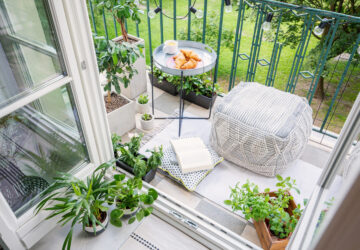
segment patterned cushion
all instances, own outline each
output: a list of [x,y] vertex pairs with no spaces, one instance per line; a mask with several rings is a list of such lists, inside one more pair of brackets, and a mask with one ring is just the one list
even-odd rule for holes
[[[190,191],[194,191],[199,184],[212,170],[205,170],[199,171],[183,174],[180,167],[179,167],[175,153],[170,145],[169,145],[164,148],[164,155],[161,166],[158,168],[167,174],[172,179],[183,185],[186,189]],[[211,155],[213,164],[215,166],[223,160],[223,158],[218,156],[218,155],[212,148],[208,147]]]
[[227,160],[260,174],[268,176],[274,176],[284,170],[290,163],[299,158],[306,145],[312,129],[312,109],[304,98],[253,82],[242,82],[236,87],[215,107],[212,119],[211,144],[218,154],[222,156]]

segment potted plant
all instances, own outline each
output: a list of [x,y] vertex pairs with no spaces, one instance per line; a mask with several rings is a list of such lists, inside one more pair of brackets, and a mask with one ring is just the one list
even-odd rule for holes
[[[122,35],[113,39],[113,41],[119,44],[127,43],[138,46],[144,49],[144,40],[135,36],[129,35],[127,32],[125,25],[126,20],[131,20],[137,23],[141,23],[140,14],[144,12],[139,9],[138,2],[137,0],[91,0],[95,3],[95,7],[101,12],[105,10],[112,14],[116,21],[119,23]],[[135,61],[130,67],[138,73],[130,79],[129,89],[125,84],[120,86],[124,95],[130,99],[133,99],[143,93],[147,91],[146,70],[145,51],[141,50],[142,57]],[[119,72],[119,74],[126,75],[126,72]]]
[[[187,77],[185,78],[185,82],[183,85],[183,98],[191,102],[204,108],[209,109],[215,102],[217,96],[221,91],[219,85],[217,84],[214,85],[214,93],[212,89],[213,87],[213,83],[211,79],[207,74],[202,74],[197,76]],[[178,86],[178,90],[180,91],[180,86]]]
[[146,113],[142,115],[141,118],[140,123],[141,121],[141,128],[144,130],[152,130],[154,127],[154,119],[153,115]]
[[301,215],[302,211],[300,204],[296,205],[290,191],[294,190],[299,193],[295,181],[289,177],[283,178],[279,175],[277,175],[278,183],[276,184],[278,190],[271,192],[268,188],[263,191],[265,192],[259,192],[258,186],[248,181],[240,187],[239,183],[233,188],[231,188],[230,200],[225,200],[224,203],[231,206],[234,211],[241,210],[247,220],[252,219],[263,249],[285,249],[291,235]]
[[[74,227],[77,223],[82,224],[83,230],[92,235],[96,235],[104,231],[109,221],[108,215],[107,213],[108,209],[105,205],[108,195],[108,189],[112,187],[112,182],[104,179],[105,173],[108,168],[113,165],[113,161],[110,161],[99,166],[86,181],[81,180],[68,173],[62,173],[60,177],[54,178],[55,182],[48,187],[41,195],[43,199],[38,205],[36,209],[37,214],[41,209],[53,212],[45,219],[50,219],[61,214],[61,218],[58,222],[59,224],[64,225],[70,222],[71,226],[70,229],[64,241],[62,249],[70,249],[71,247],[72,235]],[[45,207],[46,203],[50,206]]]
[[[118,44],[110,40],[107,40],[103,37],[94,37],[95,46],[98,64],[99,72],[105,72],[106,76],[106,82],[103,90],[106,91],[105,104],[111,132],[115,132],[121,135],[136,127],[135,118],[135,103],[124,96],[120,95],[121,90],[120,86],[120,82],[126,87],[129,85],[130,81],[138,71],[132,68],[133,63],[140,57],[140,47],[127,43]],[[117,74],[121,72],[121,76]],[[113,92],[114,89],[116,93]]]
[[127,181],[124,174],[114,175],[115,185],[109,189],[108,204],[115,204],[115,208],[110,214],[110,223],[118,227],[122,227],[122,217],[129,217],[128,224],[132,223],[136,220],[141,221],[143,218],[148,216],[152,213],[153,209],[150,205],[157,199],[158,195],[155,189],[149,188],[146,194],[141,192],[142,186],[142,180],[139,178],[129,178]]
[[153,78],[151,72],[149,72],[149,77],[152,82],[153,86],[154,86],[172,95],[176,96],[178,93],[177,87],[180,83],[180,77],[167,74],[158,69],[159,68],[154,67],[153,70]]
[[149,106],[148,104],[149,100],[148,95],[147,95],[143,94],[145,95],[140,95],[137,101],[137,112],[141,114],[144,114],[149,112]]
[[155,147],[153,150],[146,150],[150,155],[149,159],[143,155],[139,153],[140,144],[143,135],[133,135],[130,142],[122,144],[121,139],[117,136],[113,134],[113,144],[114,152],[116,160],[116,165],[121,168],[129,172],[139,178],[141,178],[145,181],[149,183],[154,179],[157,169],[157,167],[161,165],[161,161],[163,154],[162,145],[158,148]]

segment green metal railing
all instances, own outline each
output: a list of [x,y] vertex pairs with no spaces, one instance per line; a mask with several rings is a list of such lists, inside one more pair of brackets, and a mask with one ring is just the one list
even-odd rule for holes
[[[356,17],[338,13],[280,2],[269,0],[239,0],[236,9],[237,13],[233,21],[234,25],[234,45],[230,70],[227,76],[221,76],[221,82],[227,81],[229,91],[240,81],[259,81],[259,71],[266,72],[261,74],[266,75],[261,83],[282,89],[287,92],[299,94],[307,98],[314,111],[314,121],[318,131],[327,134],[329,126],[344,102],[343,97],[351,87],[352,77],[359,78],[357,69],[358,65],[357,51],[360,41],[360,35],[350,44],[343,44],[349,47],[349,51],[345,64],[340,56],[332,71],[326,78],[325,99],[314,101],[314,96],[321,77],[323,75],[331,48],[335,43],[334,39],[341,25],[348,23],[360,26],[360,17]],[[172,39],[178,39],[179,21],[186,22],[187,32],[187,39],[191,41],[192,27],[192,14],[187,10],[188,14],[182,17],[177,17],[179,3],[173,0],[172,9],[163,10],[165,0],[147,0],[143,8],[147,18],[140,24],[136,23],[136,35],[145,39],[148,47],[147,53],[151,55],[154,47],[158,46],[159,42],[154,45],[154,37],[160,35],[160,39],[156,40],[162,42],[172,34]],[[293,15],[298,18],[301,29],[300,39],[295,49],[290,69],[286,72],[280,72],[288,75],[286,83],[281,85],[277,80],[285,47],[279,36],[280,31],[284,25],[282,21],[285,15]],[[323,40],[320,54],[314,68],[304,67],[310,50],[310,41],[313,35],[313,31],[319,22],[325,18],[330,20],[331,24],[326,35]],[[219,4],[215,6],[219,14],[216,52],[220,62],[216,65],[213,75],[214,82],[219,82],[219,66],[222,62],[222,35],[224,24],[224,14],[225,0],[219,0]],[[264,43],[265,35],[262,25],[270,11],[275,17],[272,24],[274,36],[271,41],[266,41],[267,46],[272,45],[271,54],[267,59],[263,54],[261,49]],[[197,0],[197,6],[202,6],[204,14],[202,25],[202,33],[201,42],[206,43],[207,35],[207,17],[210,6],[207,0]],[[159,23],[160,34],[152,33],[155,20],[150,19],[146,14],[155,7],[155,2],[161,9],[157,19]],[[96,22],[97,15],[90,0],[88,2],[91,24],[95,33],[99,33],[99,26]],[[250,35],[244,33],[244,27],[250,23],[254,27],[250,46],[246,45],[244,40]],[[102,19],[103,30],[102,34],[109,38],[108,26],[105,14],[103,14]],[[171,26],[164,26],[165,11],[178,18],[170,19]],[[188,0],[187,4],[182,2],[182,8],[189,8],[194,5],[194,0]],[[117,24],[114,19],[113,30],[117,37]],[[249,21],[249,12],[252,12],[253,20]],[[143,27],[144,32],[140,33],[139,25]],[[337,129],[331,129],[338,133],[341,126]],[[339,69],[338,64],[346,65]],[[341,116],[347,115],[347,111],[344,111]],[[246,73],[239,76],[241,70]],[[336,80],[336,88],[332,85]],[[299,89],[299,81],[303,85]],[[306,85],[307,90],[303,91]],[[358,91],[356,87],[354,91]]]

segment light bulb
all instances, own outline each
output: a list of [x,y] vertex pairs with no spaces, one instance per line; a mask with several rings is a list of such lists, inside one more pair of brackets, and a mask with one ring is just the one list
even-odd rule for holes
[[318,36],[321,36],[323,34],[324,30],[324,29],[318,26],[316,26],[314,30],[314,34]]
[[226,5],[225,8],[225,12],[229,13],[232,12],[232,5],[230,4],[231,5]]
[[156,16],[156,13],[153,11],[155,10],[152,10],[148,12],[148,16],[151,20],[152,19]]
[[201,9],[198,9],[195,14],[196,18],[200,19],[203,18],[204,13],[203,12]]
[[265,31],[269,31],[271,28],[271,23],[266,21],[262,24],[261,28]]
[[262,24],[261,28],[265,31],[269,31],[271,28],[271,22],[273,17],[273,13],[269,12],[267,15],[265,22]]
[[148,12],[148,16],[151,20],[152,19],[156,16],[156,14],[162,10],[160,9],[162,8],[158,7],[157,8]]
[[324,30],[325,27],[327,27],[325,26],[329,24],[329,20],[325,19],[323,19],[318,26],[315,27],[313,31],[316,36],[321,36],[323,34]]

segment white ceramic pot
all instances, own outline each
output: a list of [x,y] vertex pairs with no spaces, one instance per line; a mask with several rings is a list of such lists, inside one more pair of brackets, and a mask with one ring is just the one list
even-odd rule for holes
[[152,116],[151,120],[146,120],[148,121],[143,120],[142,117],[140,118],[141,128],[144,130],[152,130],[154,127],[154,119],[153,115],[150,116]]
[[139,209],[139,207],[135,208],[133,210],[129,209],[125,209],[123,210],[124,212],[124,216],[131,216],[135,215],[135,214]]
[[90,234],[95,236],[96,235],[100,234],[101,233],[105,230],[108,225],[109,221],[109,217],[108,213],[106,213],[106,217],[104,221],[103,223],[102,221],[102,223],[104,227],[100,226],[102,225],[97,225],[95,228],[96,228],[96,232],[95,234],[94,229],[93,227],[86,227],[85,226],[84,231]]
[[137,113],[143,114],[148,113],[150,113],[149,103],[143,104],[141,104],[137,102],[136,105],[136,109]]
[[[145,48],[145,40],[128,34],[128,38],[136,40],[138,41],[134,43],[136,44],[140,44],[144,45],[143,52],[144,57],[139,57],[133,65],[133,69],[134,67],[138,72],[138,74],[135,74],[132,79],[131,79],[128,87],[126,89],[121,83],[120,85],[121,89],[121,93],[130,99],[134,100],[136,97],[143,93],[147,91],[146,69]],[[116,42],[122,40],[122,36],[120,36],[115,38],[112,40]]]
[[109,125],[109,126],[111,133],[115,133],[121,136],[135,128],[136,126],[135,113],[136,115],[135,108],[135,102],[123,96],[121,97],[123,97],[129,101],[130,102],[121,107],[107,114]]

